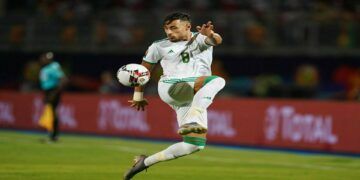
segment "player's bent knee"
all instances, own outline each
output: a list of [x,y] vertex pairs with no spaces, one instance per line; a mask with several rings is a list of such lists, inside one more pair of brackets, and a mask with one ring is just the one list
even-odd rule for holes
[[216,79],[213,79],[217,81],[217,84],[221,90],[224,86],[225,86],[226,82],[224,78],[218,76]]
[[205,85],[210,82],[216,82],[217,88],[218,86],[221,90],[225,85],[226,83],[225,79],[219,76],[208,76],[204,81],[204,85]]
[[221,80],[223,85],[225,86],[226,82],[226,80],[224,78],[220,77]]
[[183,139],[185,143],[193,145],[192,148],[192,152],[198,151],[204,149],[206,144],[206,138],[202,137],[185,136],[183,136]]

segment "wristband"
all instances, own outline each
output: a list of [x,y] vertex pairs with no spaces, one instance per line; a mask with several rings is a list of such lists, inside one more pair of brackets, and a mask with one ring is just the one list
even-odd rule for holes
[[141,92],[135,91],[133,96],[133,100],[136,101],[142,101],[143,99],[143,92]]

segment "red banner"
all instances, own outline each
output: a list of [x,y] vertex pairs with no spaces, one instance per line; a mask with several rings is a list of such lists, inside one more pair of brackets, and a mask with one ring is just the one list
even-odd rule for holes
[[[350,102],[331,102],[288,100],[265,100],[217,98],[208,110],[208,141],[214,143],[282,148],[309,150],[318,150],[332,152],[360,153],[360,103]],[[92,94],[72,94],[68,93],[63,96],[61,105],[56,109],[59,115],[61,131],[70,132],[89,133],[163,139],[181,139],[176,133],[178,128],[175,113],[171,108],[156,97],[149,97],[150,104],[145,112],[139,112],[129,107],[127,101],[129,96],[104,96]],[[25,94],[14,92],[0,91],[0,128],[33,129],[38,129],[38,121],[43,107],[42,96],[38,94]]]

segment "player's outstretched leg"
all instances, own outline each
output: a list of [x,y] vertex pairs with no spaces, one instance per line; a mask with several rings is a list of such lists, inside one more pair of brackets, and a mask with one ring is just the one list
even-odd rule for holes
[[124,174],[124,180],[130,180],[133,176],[142,171],[146,169],[148,167],[144,164],[144,160],[148,157],[144,155],[139,155],[141,156],[136,156],[134,160],[135,163],[134,164],[132,168]]
[[206,142],[205,134],[204,133],[203,137],[197,137],[185,136],[183,137],[184,141],[185,142],[180,142],[172,145],[170,146],[166,149],[160,152],[154,154],[148,157],[144,156],[146,155],[141,155],[137,158],[135,163],[133,167],[127,172],[126,172],[124,176],[124,180],[128,180],[140,172],[155,164],[159,162],[166,161],[178,158],[198,151],[202,149],[204,149]]

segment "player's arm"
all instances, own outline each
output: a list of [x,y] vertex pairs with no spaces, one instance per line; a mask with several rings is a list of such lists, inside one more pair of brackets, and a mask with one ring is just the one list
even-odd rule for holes
[[[141,65],[145,66],[149,71],[151,73],[152,70],[154,65],[158,63],[158,61],[162,58],[158,50],[156,43],[152,43],[154,44],[151,44],[146,52],[142,62]],[[147,100],[143,97],[144,87],[142,86],[136,86],[134,90],[134,94],[133,99],[128,102],[130,102],[132,107],[134,107],[138,110],[144,110],[146,105],[148,105],[148,104]]]
[[214,32],[214,26],[213,26],[211,21],[208,21],[207,24],[203,24],[202,26],[198,26],[196,27],[199,32],[200,33],[205,36],[206,36],[205,43],[212,46],[216,46],[221,44],[222,42],[222,38],[219,34]]
[[[144,86],[137,86],[134,88],[134,92],[133,99],[129,101],[132,104],[129,106],[136,108],[137,110],[141,110],[143,111],[145,110],[145,106],[149,104],[148,103],[146,99],[145,99],[143,95],[144,93]],[[142,65],[148,69],[151,75],[151,72],[154,66],[154,64],[149,63],[145,61],[142,61],[141,65]]]

